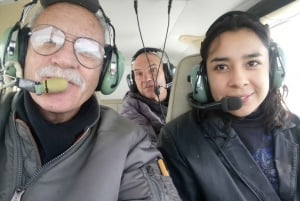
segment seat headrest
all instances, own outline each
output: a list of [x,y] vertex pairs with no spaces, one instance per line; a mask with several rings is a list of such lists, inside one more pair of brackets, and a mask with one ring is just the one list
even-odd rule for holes
[[168,109],[166,118],[166,122],[168,122],[174,119],[184,113],[190,110],[191,110],[191,108],[187,100],[187,96],[192,90],[191,84],[188,81],[188,77],[191,73],[193,67],[196,65],[200,64],[201,58],[200,54],[195,54],[183,58],[177,65],[170,94]]

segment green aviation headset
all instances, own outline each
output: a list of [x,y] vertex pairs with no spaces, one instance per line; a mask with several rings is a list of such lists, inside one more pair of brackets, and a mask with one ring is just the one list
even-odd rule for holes
[[[84,1],[78,0],[41,0],[41,4],[44,8],[54,3],[61,2],[68,2],[80,5],[86,8],[92,12],[96,14],[99,9],[101,11],[107,25],[107,27],[111,29],[112,35],[111,37],[112,45],[105,45],[105,54],[102,69],[99,80],[96,90],[101,92],[105,95],[110,94],[115,91],[122,77],[124,70],[124,58],[122,54],[118,50],[115,43],[115,30],[109,19],[105,14],[102,8],[97,0],[88,0]],[[0,74],[1,72],[13,77],[22,76],[25,60],[29,37],[30,28],[26,26],[21,27],[22,22],[25,21],[28,11],[36,4],[37,0],[33,0],[33,1],[25,5],[20,19],[13,27],[6,30],[2,36],[0,43],[0,57],[1,61]]]
[[[189,94],[189,97],[201,105],[213,102],[213,99],[211,95],[209,84],[207,76],[205,60],[200,63],[194,67],[193,67],[192,71],[189,77],[189,80],[192,86],[192,93]],[[282,50],[275,42],[271,42],[269,46],[270,73],[270,89],[277,89],[281,87],[285,76],[285,64],[284,55]],[[219,26],[219,25],[225,18],[246,15],[256,22],[260,23],[258,19],[251,15],[244,12],[238,11],[233,11],[225,14],[217,19],[210,27],[206,34],[206,37],[210,37],[210,41],[209,43],[213,40],[211,36],[207,36],[212,34],[212,32],[218,32],[215,36],[220,34],[220,32],[213,30],[215,26]],[[264,26],[263,30],[269,35],[269,30],[267,26],[262,25],[260,26]],[[203,54],[201,51],[201,55],[203,58]],[[202,44],[206,42],[205,39]]]

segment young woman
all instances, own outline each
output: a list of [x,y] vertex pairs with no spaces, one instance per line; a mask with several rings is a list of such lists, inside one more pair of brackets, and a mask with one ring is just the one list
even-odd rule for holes
[[[281,201],[300,201],[300,162],[299,158],[300,128],[300,119],[286,108],[282,97],[287,88],[281,86],[285,74],[283,59],[278,47],[271,39],[268,27],[260,23],[259,19],[247,13],[238,11],[232,11],[221,16],[211,25],[201,46],[201,54],[203,61],[192,79],[193,92],[190,96],[194,106],[193,111],[187,113],[168,124],[163,128],[157,145],[166,159],[173,180],[183,200],[231,201],[235,200],[242,201]],[[240,108],[233,110],[215,110],[209,109],[201,110],[196,106],[208,104],[230,97],[238,97],[242,103]]]

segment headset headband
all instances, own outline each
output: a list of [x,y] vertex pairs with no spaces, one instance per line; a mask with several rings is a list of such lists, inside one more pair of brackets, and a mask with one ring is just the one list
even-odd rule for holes
[[145,47],[140,49],[132,56],[132,60],[131,60],[132,62],[135,61],[138,56],[144,53],[152,53],[154,54],[159,53],[163,54],[160,56],[166,55],[167,61],[168,59],[168,58],[167,54],[160,49],[156,48],[149,47]]
[[98,1],[99,0],[40,0],[42,7],[44,8],[48,7],[48,6],[56,3],[65,2],[76,4],[86,8],[87,9],[92,12],[96,14],[99,9],[100,5]]

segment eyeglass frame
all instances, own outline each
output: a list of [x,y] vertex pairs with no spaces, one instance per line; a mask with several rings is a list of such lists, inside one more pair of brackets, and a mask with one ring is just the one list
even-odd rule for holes
[[[38,54],[44,56],[49,56],[54,54],[58,52],[63,48],[66,42],[70,42],[73,43],[73,53],[77,61],[84,67],[90,69],[95,69],[101,67],[101,65],[105,57],[105,49],[103,45],[101,43],[94,39],[87,37],[79,37],[75,35],[68,33],[59,28],[54,25],[48,24],[39,24],[39,25],[31,27],[29,33],[28,31],[29,40],[31,44],[33,50]],[[35,31],[33,30],[39,27],[43,27],[43,25],[46,29],[48,27],[52,27],[54,28],[63,34],[63,36],[64,36],[62,45],[56,50],[53,52],[49,54],[45,54],[41,53],[35,49],[31,39],[32,35]],[[94,67],[91,67],[87,66],[80,61],[76,53],[75,45],[76,43],[79,39],[86,39],[95,43],[98,44],[100,52],[100,55],[102,55],[102,58],[98,60],[100,61],[99,64]],[[67,36],[72,36],[73,38],[73,39],[69,37]],[[51,36],[50,39],[52,39]]]

